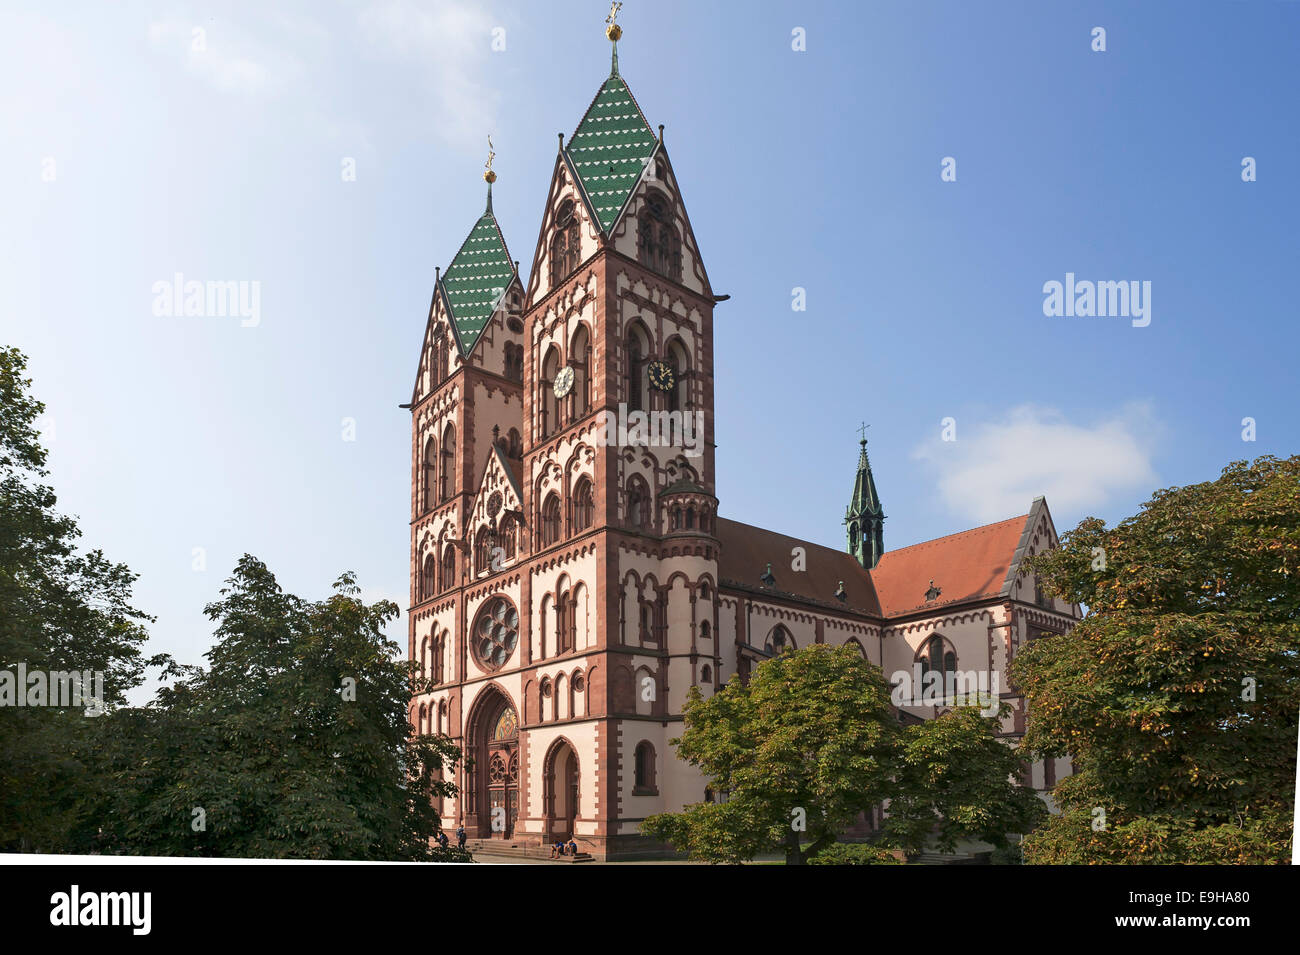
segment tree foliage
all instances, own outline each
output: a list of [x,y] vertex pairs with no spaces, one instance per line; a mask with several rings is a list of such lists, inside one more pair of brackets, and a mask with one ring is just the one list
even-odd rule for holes
[[238,857],[388,860],[463,860],[464,853],[430,846],[441,824],[433,799],[454,795],[454,786],[440,777],[460,759],[459,750],[443,737],[410,737],[407,711],[412,685],[411,663],[399,659],[383,628],[399,612],[392,602],[362,603],[351,574],[340,578],[331,597],[314,604],[282,591],[266,565],[246,555],[207,614],[218,625],[208,667],[179,672],[176,684],[161,691],[155,704],[124,716],[102,758],[107,782],[101,803],[89,818],[97,825],[96,839],[105,852]]
[[683,812],[654,815],[642,823],[642,832],[702,861],[737,863],[771,851],[784,852],[788,864],[802,864],[824,852],[861,815],[889,798],[891,818],[885,831],[888,843],[913,852],[935,842],[949,850],[960,838],[982,838],[1000,846],[1009,832],[1025,832],[1043,810],[1037,796],[1010,781],[1018,769],[1014,751],[994,737],[995,720],[982,717],[976,708],[961,708],[923,726],[902,729],[893,710],[882,674],[853,648],[815,645],[772,658],[757,667],[748,685],[734,679],[707,701],[694,689],[684,711],[685,732],[673,742],[680,756],[701,769],[721,801],[689,805]]
[[1034,641],[1013,662],[1012,680],[1027,695],[1030,717],[1024,746],[1038,754],[1073,757],[1076,772],[1057,785],[1053,796],[1063,811],[1024,841],[1025,859],[1031,863],[1285,862],[1289,855],[1300,687],[1300,457],[1229,464],[1217,481],[1158,491],[1138,514],[1111,528],[1091,517],[1061,538],[1061,548],[1031,559],[1047,589],[1090,610],[1066,638]]
[[[886,841],[901,848],[916,850],[928,845],[951,853],[962,840],[978,840],[1005,850],[1016,835],[1027,833],[1048,815],[1044,803],[1034,791],[1017,783],[1022,755],[995,735],[999,725],[998,717],[985,717],[977,706],[962,706],[904,729],[894,762],[895,778],[885,824]],[[1010,711],[1004,703],[999,712],[1002,717]]]
[[[125,565],[109,561],[101,551],[78,552],[79,529],[74,519],[56,512],[56,494],[47,484],[46,453],[36,424],[45,407],[31,395],[25,357],[14,348],[0,348],[0,669],[16,674],[22,664],[28,672],[98,671],[104,675],[103,705],[110,710],[124,703],[125,694],[142,683],[148,666],[162,664],[166,657],[146,658],[142,651],[149,617],[130,605],[134,576]],[[94,784],[79,756],[96,721],[79,709],[0,706],[0,851],[58,851],[66,847],[77,814],[77,794]]]

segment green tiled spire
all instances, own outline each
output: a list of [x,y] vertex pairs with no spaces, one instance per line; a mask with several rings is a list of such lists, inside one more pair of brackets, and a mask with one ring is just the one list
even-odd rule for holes
[[463,354],[470,353],[492,314],[499,299],[511,282],[515,273],[505,242],[492,210],[491,187],[489,183],[486,211],[478,220],[440,280]]
[[853,493],[846,511],[848,550],[864,568],[874,569],[883,554],[883,522],[885,518],[875,485],[867,453],[867,442],[865,436],[861,441],[860,455]]
[[587,195],[603,230],[608,232],[625,204],[657,144],[657,140],[627,85],[618,73],[616,46],[610,75],[596,95],[569,142],[566,152]]

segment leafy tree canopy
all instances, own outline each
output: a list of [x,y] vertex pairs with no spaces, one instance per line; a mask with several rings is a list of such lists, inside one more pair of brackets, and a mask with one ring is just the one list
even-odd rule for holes
[[1047,589],[1090,610],[1066,638],[1036,641],[1016,655],[1012,680],[1026,694],[1030,715],[1024,746],[1043,755],[1072,756],[1076,770],[1053,790],[1062,812],[1024,841],[1025,861],[1032,863],[1084,863],[1285,862],[1290,855],[1300,687],[1300,457],[1229,464],[1217,481],[1158,491],[1139,513],[1112,528],[1091,517],[1061,538],[1061,548],[1030,559]]

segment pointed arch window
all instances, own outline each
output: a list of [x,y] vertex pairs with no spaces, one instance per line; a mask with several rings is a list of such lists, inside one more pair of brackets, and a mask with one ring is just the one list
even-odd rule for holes
[[486,526],[478,531],[475,541],[475,571],[480,574],[491,571],[491,559],[493,547],[492,533]]
[[649,352],[649,337],[640,323],[635,323],[628,331],[625,348],[626,354],[626,366],[624,372],[624,392],[629,412],[645,410],[645,381]]
[[447,544],[444,549],[442,557],[440,579],[442,592],[454,588],[458,583],[456,575],[455,547],[451,544]]
[[553,493],[546,498],[543,506],[541,524],[541,545],[545,547],[550,546],[558,542],[560,538],[561,510],[558,496]]
[[560,358],[558,349],[553,346],[548,349],[542,364],[542,375],[538,383],[538,405],[540,409],[540,434],[544,439],[559,429],[559,404],[554,391],[554,383],[560,369]]
[[773,657],[789,650],[796,649],[792,634],[782,625],[777,625],[768,636],[764,648],[765,652]]
[[957,666],[957,658],[953,645],[938,633],[928,639],[918,654],[917,658],[921,665],[921,673],[923,682],[929,672],[936,671],[942,675],[942,681],[939,692],[946,697],[955,677]]
[[591,356],[590,335],[585,324],[580,324],[572,337],[569,352],[569,362],[574,370],[574,384],[569,397],[571,411],[570,419],[575,420],[585,415],[591,406],[590,379]]
[[428,599],[436,593],[436,573],[437,563],[434,555],[430,554],[425,557],[420,581],[419,594],[420,600]]
[[424,512],[431,511],[435,504],[436,479],[438,459],[436,442],[431,435],[427,440],[424,447],[421,474],[421,505]]
[[594,518],[594,498],[592,482],[584,477],[579,481],[574,493],[573,512],[573,526],[574,534],[583,531],[592,526]]
[[658,273],[674,280],[681,280],[681,257],[680,238],[673,220],[672,206],[664,196],[652,191],[647,197],[638,216],[638,258],[640,262]]
[[551,245],[551,287],[556,287],[577,268],[580,254],[580,230],[574,202],[570,199],[565,199],[561,204],[556,214],[555,229]]
[[690,367],[685,348],[680,341],[674,340],[669,346],[665,359],[673,371],[673,385],[666,395],[668,411],[689,411],[689,387]]
[[442,443],[441,469],[439,490],[440,500],[445,501],[450,499],[455,489],[455,426],[449,423],[444,429]]
[[516,555],[516,521],[512,515],[507,514],[501,518],[497,531],[498,545],[502,548],[504,560],[508,561],[514,559]]
[[635,475],[627,481],[626,514],[627,523],[634,527],[644,530],[650,529],[650,496],[648,487],[643,479],[639,475]]

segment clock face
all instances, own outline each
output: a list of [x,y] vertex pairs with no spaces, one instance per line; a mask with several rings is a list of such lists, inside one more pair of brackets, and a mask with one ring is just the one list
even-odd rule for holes
[[650,363],[647,370],[650,383],[655,389],[665,392],[671,390],[675,383],[675,374],[671,365],[664,361],[658,360]]
[[573,366],[565,366],[559,371],[553,384],[553,389],[554,393],[557,398],[563,398],[572,390],[575,376]]

